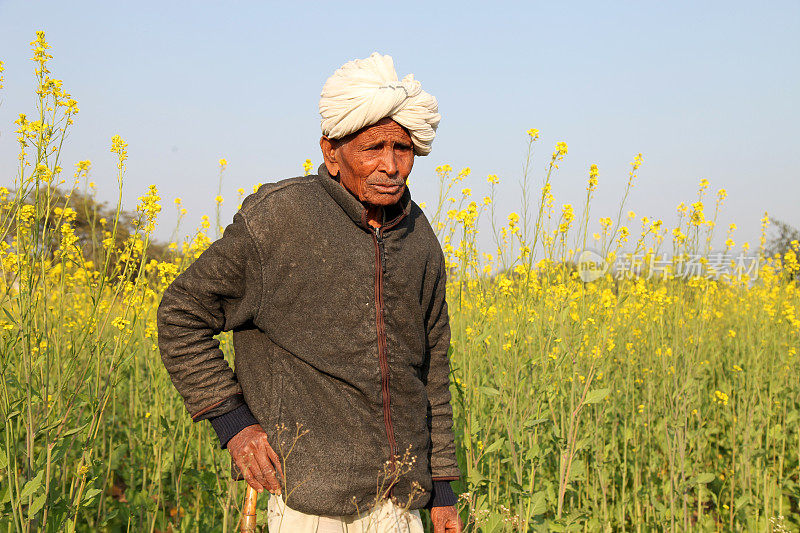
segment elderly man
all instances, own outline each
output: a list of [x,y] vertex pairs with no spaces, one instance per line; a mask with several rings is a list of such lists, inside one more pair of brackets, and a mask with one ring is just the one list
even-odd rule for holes
[[[405,186],[416,155],[428,155],[440,117],[437,103],[410,74],[399,82],[390,56],[374,55],[342,65],[324,84],[319,107],[322,118],[321,148],[324,161],[317,174],[265,184],[246,199],[219,241],[215,242],[166,290],[158,310],[159,344],[164,364],[194,421],[208,419],[250,487],[270,490],[269,531],[422,531],[419,508],[429,507],[435,533],[456,532],[462,528],[449,482],[460,477],[455,451],[449,385],[450,331],[445,297],[446,275],[442,250],[429,223]],[[228,366],[213,335],[233,329],[235,372]]]

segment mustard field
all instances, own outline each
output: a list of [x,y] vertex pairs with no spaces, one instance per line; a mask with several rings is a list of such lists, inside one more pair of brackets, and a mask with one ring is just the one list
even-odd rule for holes
[[[439,194],[422,205],[441,240],[449,266],[448,301],[452,331],[452,399],[462,480],[454,483],[467,531],[800,531],[800,368],[797,351],[800,340],[797,241],[782,254],[766,254],[767,214],[758,247],[735,242],[735,225],[723,228],[727,257],[710,254],[718,215],[727,195],[701,180],[697,196],[678,206],[678,225],[668,229],[662,221],[638,217],[625,202],[645,158],[635,156],[618,212],[598,220],[587,215],[601,175],[595,165],[588,166],[585,203],[577,207],[557,204],[550,187],[569,148],[561,141],[552,150],[541,148],[538,130],[526,132],[529,148],[519,212],[494,212],[500,177],[475,178],[469,170],[438,166]],[[78,126],[79,104],[49,69],[49,47],[41,31],[31,45],[38,105],[19,117],[14,126],[19,158],[4,162],[0,194],[0,411],[0,531],[51,531],[236,531],[245,483],[230,480],[230,460],[206,422],[192,423],[160,360],[154,316],[163,289],[219,235],[221,196],[208,198],[213,213],[185,241],[155,242],[152,235],[162,209],[177,209],[181,221],[185,212],[179,200],[161,199],[156,184],[142,191],[134,211],[124,211],[121,202],[128,147],[120,135],[110,139],[108,157],[117,162],[119,201],[110,209],[95,200],[90,161],[62,161],[67,131]],[[534,154],[546,153],[546,175],[529,173]],[[475,199],[470,185],[486,178],[492,194]],[[219,336],[224,352],[233,355],[229,332]],[[480,249],[478,235],[486,236],[494,245]],[[265,496],[259,502],[261,524],[265,524]],[[220,180],[228,162],[220,160]]]

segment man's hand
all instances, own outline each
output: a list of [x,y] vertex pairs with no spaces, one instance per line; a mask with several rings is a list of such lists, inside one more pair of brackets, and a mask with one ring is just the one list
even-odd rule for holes
[[454,505],[445,507],[433,507],[430,511],[431,519],[434,529],[434,533],[461,533],[464,526]]
[[282,467],[279,458],[268,442],[266,434],[259,424],[255,424],[246,427],[229,440],[226,446],[237,466],[244,476],[247,483],[260,494],[266,488],[271,494],[281,494],[281,489],[277,474],[283,479]]

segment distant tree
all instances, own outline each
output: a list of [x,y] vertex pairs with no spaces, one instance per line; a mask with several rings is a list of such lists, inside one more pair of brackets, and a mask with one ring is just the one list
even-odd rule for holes
[[[78,239],[77,244],[81,248],[84,259],[92,262],[93,268],[98,269],[102,267],[105,256],[103,241],[106,236],[104,232],[113,233],[115,219],[118,220],[114,248],[106,274],[112,273],[120,260],[119,253],[123,244],[135,231],[136,215],[121,209],[117,219],[116,207],[109,207],[106,202],[99,202],[90,194],[85,194],[77,190],[67,193],[56,187],[51,187],[49,192],[45,186],[38,190],[38,198],[50,198],[49,207],[46,211],[41,209],[38,224],[41,237],[41,248],[51,256],[58,247],[61,236],[60,228],[56,226],[61,218],[60,214],[67,206],[76,212],[74,219],[70,222]],[[163,258],[167,250],[167,246],[151,239],[145,252],[146,260]],[[11,219],[2,225],[8,228],[4,240],[10,243],[16,231],[16,220]],[[23,201],[24,204],[32,204],[37,195],[34,191],[28,193]]]
[[[770,236],[765,246],[765,250],[768,256],[771,257],[777,254],[782,258],[792,247],[792,241],[800,241],[800,230],[799,230],[784,222],[770,217],[770,223],[774,229],[775,227],[776,235]],[[795,253],[798,253],[797,248],[794,248]],[[796,278],[800,279],[800,275],[797,275]]]
[[776,254],[784,255],[790,248],[790,243],[794,240],[800,241],[800,230],[799,230],[780,220],[770,217],[770,223],[775,229],[778,235],[770,236],[766,245],[766,251],[770,257]]

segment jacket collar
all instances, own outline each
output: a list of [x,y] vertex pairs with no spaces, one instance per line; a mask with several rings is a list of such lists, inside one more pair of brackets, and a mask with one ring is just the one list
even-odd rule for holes
[[[366,222],[367,211],[363,204],[339,183],[338,177],[332,177],[328,172],[326,165],[322,163],[318,170],[318,181],[355,224],[367,230],[372,231],[372,227]],[[388,229],[396,225],[411,212],[411,198],[408,186],[407,185],[400,199],[396,204],[383,208],[383,217],[382,230]]]

